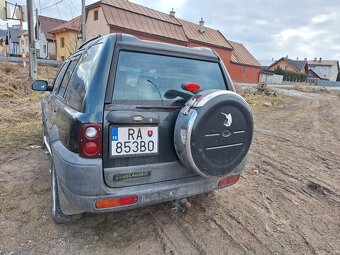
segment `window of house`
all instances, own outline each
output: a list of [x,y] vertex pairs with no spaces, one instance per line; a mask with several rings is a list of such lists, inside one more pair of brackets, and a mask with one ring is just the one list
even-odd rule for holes
[[285,69],[286,71],[290,69],[289,68],[288,66],[285,66]]
[[98,20],[98,10],[95,10],[94,13],[94,19],[95,21]]
[[43,45],[43,52],[46,53],[47,49],[46,45]]
[[65,41],[64,37],[61,37],[61,48],[64,48],[65,46]]
[[87,83],[95,62],[100,51],[102,44],[95,44],[88,49],[84,54],[79,64],[75,70],[70,82],[67,88],[66,99],[67,103],[74,108],[79,111],[81,111],[85,94],[87,90]]

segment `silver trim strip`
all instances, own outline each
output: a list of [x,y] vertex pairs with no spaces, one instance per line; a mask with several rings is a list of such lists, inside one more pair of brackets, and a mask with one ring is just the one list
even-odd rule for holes
[[50,155],[52,156],[51,149],[47,141],[47,137],[45,136],[43,137],[44,143],[45,145],[48,150]]
[[197,107],[201,107],[203,106],[209,101],[215,97],[220,96],[218,95],[229,94],[234,94],[234,92],[223,90],[218,90],[220,91],[216,91],[206,96],[201,100],[196,101],[194,105],[192,106]]
[[224,148],[234,147],[241,146],[244,144],[242,143],[237,143],[239,144],[234,144],[221,146],[206,148],[206,150],[212,150]]
[[206,175],[199,170],[194,161],[192,156],[191,147],[191,135],[194,122],[197,116],[197,112],[194,110],[193,110],[189,119],[187,126],[187,134],[186,149],[185,149],[188,154],[187,156],[188,162],[193,169],[195,171],[200,175],[207,178],[210,177]]
[[212,137],[221,135],[217,133],[215,134],[206,134],[205,137]]
[[239,131],[235,131],[233,132],[234,134],[245,133],[245,131],[243,130]]
[[230,94],[234,95],[238,97],[248,105],[248,104],[244,98],[238,94],[232,91],[222,90],[218,90],[206,96],[202,99],[201,100],[197,100],[193,105],[193,107],[201,107],[203,106],[209,101],[215,97],[219,96],[220,95],[226,94]]

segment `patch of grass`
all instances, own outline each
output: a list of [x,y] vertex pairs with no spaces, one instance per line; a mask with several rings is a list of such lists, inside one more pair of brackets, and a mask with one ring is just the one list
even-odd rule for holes
[[[32,81],[28,75],[28,66],[24,67],[21,63],[19,64],[15,64],[4,61],[0,62],[0,97],[11,98],[20,98],[33,92],[31,89],[31,85]],[[48,81],[50,84],[54,78],[58,68],[43,66],[38,66],[38,75],[39,79],[43,79]]]
[[[277,96],[254,95],[253,95],[244,95],[244,97],[250,106],[254,113],[265,111],[265,109],[269,109],[272,107],[275,107],[282,106],[287,102],[287,98],[281,95]],[[264,106],[266,102],[271,104],[271,107],[269,107]]]
[[26,96],[8,99],[0,97],[0,103],[7,106],[0,108],[0,119],[2,120],[0,126],[0,148],[25,148],[30,144],[34,144],[41,145],[41,112],[40,105],[41,93],[31,93]]
[[[31,144],[42,145],[41,116],[40,100],[43,94],[31,90],[31,80],[28,76],[28,68],[24,67],[20,64],[13,64],[6,62],[0,62],[0,130],[0,148],[7,150],[24,148]],[[57,69],[49,67],[38,67],[38,78],[48,80],[50,83],[54,78]]]

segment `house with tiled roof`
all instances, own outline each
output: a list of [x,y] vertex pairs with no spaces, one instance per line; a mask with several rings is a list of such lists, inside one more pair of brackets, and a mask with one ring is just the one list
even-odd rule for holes
[[56,47],[56,59],[58,60],[62,60],[62,61],[67,58],[74,52],[78,49],[81,44],[80,36],[81,32],[81,16],[79,16],[75,18],[60,25],[49,31],[53,36],[55,41]]
[[124,0],[103,0],[86,6],[86,37],[91,38],[99,34],[104,35],[111,33],[125,33],[133,35],[142,40],[149,40],[180,45],[188,47],[208,47],[216,51],[223,61],[234,81],[245,82],[258,82],[261,66],[258,62],[242,44],[235,43],[235,49],[231,42],[226,39],[220,31],[205,26],[202,18],[197,24],[174,17],[176,12],[172,11],[168,14],[137,4]]
[[36,36],[37,44],[36,42],[37,56],[38,58],[51,59],[55,59],[56,57],[55,40],[50,32],[53,29],[61,25],[67,21],[63,20],[62,20],[44,16],[40,15],[39,15],[37,19],[36,28],[35,26],[36,32]]
[[308,78],[310,78],[322,80],[330,80],[325,76],[327,75],[322,74],[319,70],[315,69],[311,69],[311,68],[309,69]]
[[339,71],[340,73],[339,65],[339,61],[333,60],[322,60],[322,58],[318,59],[316,59],[308,61],[308,66],[311,71],[312,69],[312,71],[311,75],[316,74],[324,79],[327,79],[331,81],[336,81]]
[[282,57],[269,66],[268,69],[273,71],[278,68],[278,67],[282,69],[282,70],[289,71],[297,73],[308,74],[308,67],[307,60],[294,60],[290,59],[287,57]]
[[237,81],[241,81],[246,82],[250,80],[253,81],[257,80],[258,82],[259,76],[259,72],[261,72],[262,67],[260,63],[258,61],[247,49],[243,44],[229,40],[229,43],[232,45],[233,49],[231,59],[231,66],[229,70],[231,77],[240,77],[242,78]]

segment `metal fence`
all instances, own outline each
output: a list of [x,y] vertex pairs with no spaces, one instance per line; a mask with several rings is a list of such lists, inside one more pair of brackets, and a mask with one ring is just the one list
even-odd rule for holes
[[332,87],[340,87],[340,81],[336,82],[336,81],[318,80],[316,83],[316,86]]
[[[59,67],[61,65],[62,61],[51,60],[47,59],[39,59],[37,60],[39,65],[45,65]],[[0,56],[0,62],[3,61],[5,61],[17,63],[22,63],[24,60],[27,64],[28,63],[28,59],[24,59],[20,57],[16,57]]]

